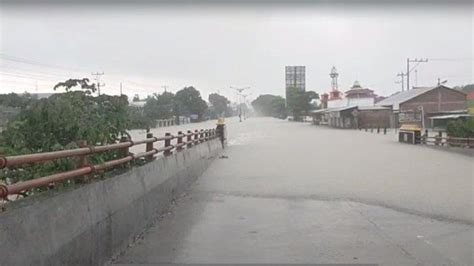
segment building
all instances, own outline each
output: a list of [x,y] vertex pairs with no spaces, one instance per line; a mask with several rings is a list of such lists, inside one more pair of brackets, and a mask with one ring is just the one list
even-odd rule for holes
[[399,121],[412,114],[413,117],[420,117],[419,122],[426,127],[432,127],[431,117],[443,115],[443,113],[450,114],[454,112],[464,112],[466,109],[466,94],[461,91],[452,89],[443,85],[440,85],[435,87],[415,87],[411,90],[399,92],[377,103],[376,106],[389,108],[392,112],[390,120],[391,127],[399,127]]
[[356,80],[350,90],[346,91],[346,98],[353,99],[367,98],[371,98],[375,99],[376,95],[375,96],[374,91],[367,88],[363,88],[360,84],[359,81]]
[[[362,87],[358,81],[355,81],[352,87],[345,93],[345,97],[341,97],[342,93],[338,90],[332,89],[327,100],[327,103],[322,104],[328,107],[326,108],[334,108],[352,106],[373,106],[375,102],[376,96],[372,90]],[[326,100],[323,96],[322,101]],[[335,94],[338,97],[334,97]]]
[[[389,108],[381,106],[374,106],[375,102],[378,97],[373,90],[367,88],[363,88],[357,80],[349,90],[345,92],[345,97],[342,97],[342,93],[333,84],[337,84],[337,75],[331,75],[333,87],[330,94],[323,93],[321,99],[323,109],[317,110],[312,112],[313,120],[314,124],[321,124],[339,128],[380,128],[389,127],[391,110]],[[337,73],[333,67],[331,74]]]
[[286,99],[288,99],[288,92],[289,88],[295,88],[301,91],[305,91],[306,89],[305,74],[305,66],[286,66],[285,69],[285,83]]

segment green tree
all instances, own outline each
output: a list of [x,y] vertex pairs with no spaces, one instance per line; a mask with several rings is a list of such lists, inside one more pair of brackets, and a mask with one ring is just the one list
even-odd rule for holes
[[208,99],[215,114],[214,117],[228,116],[229,107],[228,106],[230,102],[225,96],[220,95],[216,93],[213,93],[209,95]]
[[474,137],[474,119],[473,117],[469,117],[465,120],[461,119],[454,121],[450,121],[447,125],[447,134],[451,137],[461,137],[463,138]]
[[[0,153],[10,155],[43,152],[73,148],[77,147],[76,141],[85,140],[90,145],[103,145],[117,142],[122,135],[126,134],[126,130],[129,125],[128,108],[128,100],[126,96],[117,96],[101,95],[95,98],[90,94],[94,91],[94,86],[89,84],[86,79],[80,80],[70,80],[56,84],[55,89],[62,87],[66,88],[66,93],[54,94],[48,98],[35,101],[29,106],[21,111],[17,117],[7,125],[7,129],[0,134]],[[60,171],[70,170],[75,166],[74,159],[69,158],[61,160],[21,167],[21,171],[15,169],[3,169],[0,175],[5,182],[10,183],[26,179],[30,179]],[[112,151],[90,156],[89,163],[94,164],[122,156],[118,152]],[[79,87],[81,90],[72,90]]]
[[288,91],[287,107],[289,112],[291,113],[295,121],[300,121],[302,117],[308,113],[314,107],[311,105],[311,101],[320,97],[316,92],[312,91],[302,91],[295,88],[289,88]]
[[194,88],[195,87],[189,86],[191,87],[186,87],[176,93],[175,97],[176,103],[175,107],[177,108],[177,114],[184,115],[184,116],[197,115],[198,120],[202,120],[205,113],[208,107],[206,102],[202,99],[199,91]]
[[173,93],[164,91],[162,94],[155,94],[151,97],[148,98],[146,103],[144,107],[144,112],[147,117],[154,120],[159,119],[169,119],[177,115],[178,109],[176,105],[175,95]]
[[140,101],[140,98],[138,94],[135,94],[132,100],[133,102],[137,102]]
[[258,115],[263,116],[269,116],[283,119],[286,118],[286,114],[285,99],[280,96],[271,95],[267,94],[265,95],[261,95],[251,103],[252,106]]
[[10,94],[1,94],[0,97],[0,105],[3,106],[17,108],[25,108],[35,100],[36,99],[32,98],[30,94],[25,92],[24,94],[8,93]]

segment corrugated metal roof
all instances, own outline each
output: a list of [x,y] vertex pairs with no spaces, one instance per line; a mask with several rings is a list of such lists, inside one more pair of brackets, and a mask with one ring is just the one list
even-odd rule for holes
[[378,106],[358,106],[358,110],[364,111],[365,110],[386,110],[390,109],[388,107]]
[[445,115],[430,117],[430,119],[438,120],[447,119],[456,119],[462,117],[469,117],[473,115],[467,114],[452,114],[450,115]]
[[350,109],[357,108],[357,106],[345,106],[343,107],[333,108],[327,111],[332,112],[337,112],[346,110]]
[[398,110],[400,104],[418,96],[431,90],[437,88],[435,87],[416,87],[411,90],[400,92],[385,99],[381,101],[376,103],[376,106],[394,106],[392,107],[394,110]]
[[319,113],[323,113],[329,110],[328,108],[324,109],[320,109],[311,111],[309,112],[315,114]]

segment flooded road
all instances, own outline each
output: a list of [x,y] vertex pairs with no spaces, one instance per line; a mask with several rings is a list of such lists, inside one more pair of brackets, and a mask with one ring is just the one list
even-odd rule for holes
[[228,126],[228,146],[224,152],[227,157],[217,160],[177,203],[169,214],[153,227],[146,231],[142,239],[116,259],[115,263],[352,263],[379,263],[385,265],[415,265],[419,264],[448,265],[472,265],[474,242],[473,158],[465,155],[418,146],[397,143],[393,132],[386,135],[352,130],[340,130],[267,118],[253,118],[240,123],[231,121]]

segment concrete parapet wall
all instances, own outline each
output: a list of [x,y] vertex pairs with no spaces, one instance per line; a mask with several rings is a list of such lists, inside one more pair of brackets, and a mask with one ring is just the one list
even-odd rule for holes
[[9,204],[7,210],[0,214],[0,265],[101,265],[112,256],[122,250],[163,212],[167,209],[174,198],[201,175],[220,152],[222,148],[219,140],[215,139],[175,153],[167,157],[161,157],[143,166],[133,168],[123,174],[67,191],[47,193]]

